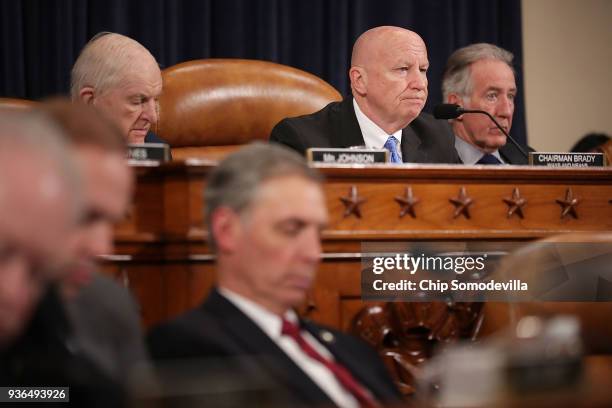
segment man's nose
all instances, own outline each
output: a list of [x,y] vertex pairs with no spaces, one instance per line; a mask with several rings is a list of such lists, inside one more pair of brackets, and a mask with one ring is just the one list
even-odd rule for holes
[[514,101],[509,98],[504,96],[499,98],[498,101],[496,115],[502,118],[511,119],[513,115],[514,105]]
[[112,227],[103,222],[98,225],[92,226],[87,233],[86,244],[86,249],[89,256],[107,255],[113,253],[113,248]]
[[308,261],[308,262],[319,263],[322,250],[320,237],[318,231],[316,232],[308,233],[303,242],[301,246],[304,259]]
[[417,67],[416,72],[412,75],[411,88],[419,90],[424,92],[427,88],[428,81],[425,73],[420,71]]
[[156,123],[158,119],[157,101],[153,99],[149,100],[143,104],[143,108],[142,117],[147,120],[152,124]]

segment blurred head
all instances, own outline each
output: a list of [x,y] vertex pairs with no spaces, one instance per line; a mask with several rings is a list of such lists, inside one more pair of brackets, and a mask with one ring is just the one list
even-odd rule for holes
[[602,152],[601,147],[612,139],[611,137],[604,133],[588,133],[578,140],[570,150],[570,152],[585,152],[583,153],[592,152]]
[[[492,115],[506,131],[510,133],[514,110],[515,98],[517,91],[514,72],[512,65],[513,55],[509,52],[492,44],[478,43],[457,50],[449,57],[443,78],[442,88],[445,102],[459,105],[466,109],[484,110]],[[451,121],[455,135],[485,152],[490,153],[505,145],[506,137],[487,116],[479,114],[465,114]]]
[[388,26],[383,26],[371,29],[362,34],[354,44],[349,74],[353,96],[364,114],[389,134],[405,127],[419,115],[427,101],[428,89],[427,72],[429,65],[425,43],[419,35],[403,28]]
[[66,139],[72,150],[83,179],[84,215],[79,222],[75,241],[74,257],[63,283],[64,293],[69,296],[76,294],[80,288],[90,282],[97,263],[96,259],[100,255],[113,253],[113,225],[123,218],[126,212],[131,195],[132,185],[132,175],[126,160],[126,143],[117,128],[96,110],[84,104],[72,104],[67,101],[56,101],[46,104],[43,108],[47,113],[64,131]]
[[280,314],[304,302],[307,291],[313,282],[321,254],[320,233],[327,223],[327,210],[321,184],[321,176],[307,165],[301,156],[280,146],[259,144],[252,144],[227,157],[209,176],[206,189],[206,217],[209,229],[209,243],[215,248],[217,256],[219,285],[248,298],[275,313]]
[[18,335],[29,318],[47,284],[61,278],[65,267],[72,256],[70,241],[74,235],[74,229],[81,215],[80,184],[76,171],[59,129],[39,113],[0,113],[0,347]]
[[100,33],[92,38],[82,51],[73,67],[71,75],[71,92],[73,100],[79,100],[92,105],[99,109],[118,126],[122,134],[129,143],[143,143],[145,135],[157,121],[157,99],[162,90],[162,81],[161,72],[155,59],[147,49],[131,38],[115,33]]

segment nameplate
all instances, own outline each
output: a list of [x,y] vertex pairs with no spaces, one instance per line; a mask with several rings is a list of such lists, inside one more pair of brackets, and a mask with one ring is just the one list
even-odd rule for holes
[[155,161],[164,162],[169,160],[169,145],[162,143],[147,143],[143,144],[128,144],[128,160],[139,161]]
[[307,151],[307,159],[311,162],[318,162],[330,164],[363,164],[386,163],[388,162],[389,151],[385,149],[365,149],[343,148],[309,148]]
[[562,152],[558,153],[554,152],[529,152],[529,161],[530,165],[552,167],[600,167],[605,165],[604,153],[566,153]]

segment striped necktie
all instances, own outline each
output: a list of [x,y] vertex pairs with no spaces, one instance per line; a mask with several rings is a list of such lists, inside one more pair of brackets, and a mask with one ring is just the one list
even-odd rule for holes
[[292,338],[298,345],[306,355],[322,364],[330,371],[331,371],[341,385],[357,399],[362,407],[375,408],[381,406],[374,398],[367,389],[362,386],[344,366],[335,361],[330,360],[323,356],[310,345],[301,335],[299,326],[283,318],[282,323],[282,335],[286,335]]

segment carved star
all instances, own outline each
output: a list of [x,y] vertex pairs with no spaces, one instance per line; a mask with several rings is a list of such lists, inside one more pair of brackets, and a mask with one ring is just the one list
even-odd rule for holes
[[405,214],[410,214],[412,218],[416,218],[414,206],[420,201],[418,198],[414,197],[413,192],[410,186],[405,188],[405,196],[398,196],[394,198],[396,202],[400,205],[401,208],[399,217],[402,218]]
[[467,196],[466,189],[463,185],[459,192],[459,196],[456,198],[450,198],[449,201],[456,207],[454,213],[453,218],[457,218],[458,216],[462,214],[468,219],[470,219],[469,206],[473,203],[473,199]]
[[350,189],[348,197],[340,197],[340,199],[345,206],[344,216],[345,218],[353,214],[360,219],[361,217],[360,205],[367,201],[367,200],[363,198],[358,196],[357,187],[353,185]]
[[561,219],[565,218],[569,213],[573,218],[577,219],[578,217],[576,211],[576,207],[580,200],[578,198],[574,198],[571,188],[567,188],[565,196],[565,199],[558,199],[554,200],[562,207]]
[[527,204],[527,200],[521,197],[519,189],[515,187],[513,190],[511,198],[503,198],[503,201],[509,206],[507,216],[509,218],[516,213],[522,220],[524,217],[522,207]]

